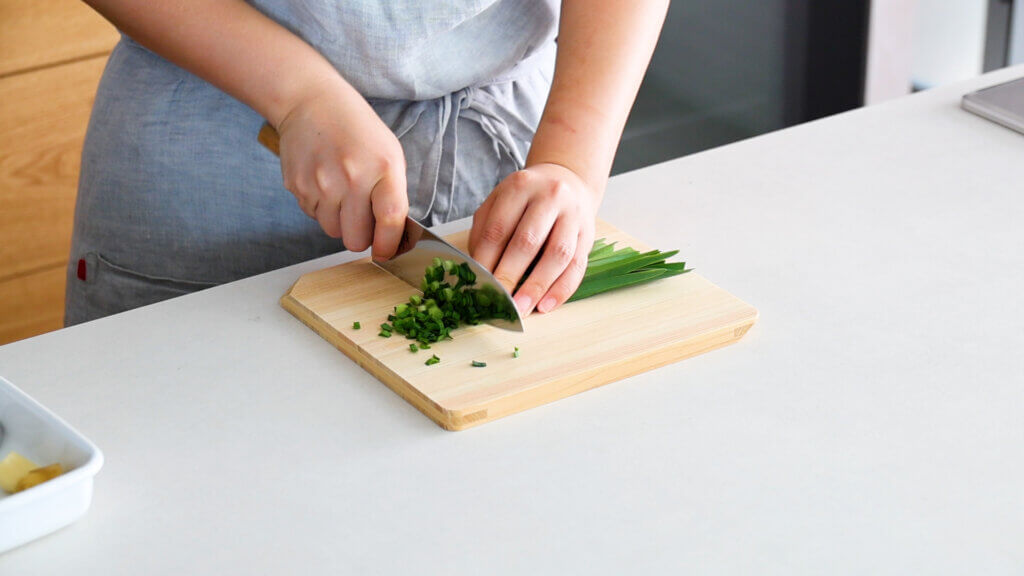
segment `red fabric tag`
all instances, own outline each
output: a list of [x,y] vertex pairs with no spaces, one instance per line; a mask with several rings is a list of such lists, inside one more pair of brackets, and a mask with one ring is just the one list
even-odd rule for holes
[[86,281],[87,277],[87,267],[85,259],[80,259],[77,264],[77,278],[83,281]]

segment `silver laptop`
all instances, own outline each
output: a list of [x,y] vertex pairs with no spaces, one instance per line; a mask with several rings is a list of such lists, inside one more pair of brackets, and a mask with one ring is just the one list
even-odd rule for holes
[[997,123],[1024,134],[1024,78],[1016,80],[997,85],[964,95],[961,104],[964,109]]

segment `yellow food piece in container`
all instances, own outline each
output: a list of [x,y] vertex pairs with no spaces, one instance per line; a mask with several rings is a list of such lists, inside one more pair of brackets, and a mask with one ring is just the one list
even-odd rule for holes
[[17,486],[19,482],[24,476],[38,467],[38,465],[16,452],[11,451],[3,460],[0,460],[0,486],[6,493],[13,493],[17,491]]
[[21,478],[17,483],[15,492],[19,492],[25,490],[52,479],[62,474],[64,471],[60,463],[56,463],[48,466],[36,468],[30,471]]

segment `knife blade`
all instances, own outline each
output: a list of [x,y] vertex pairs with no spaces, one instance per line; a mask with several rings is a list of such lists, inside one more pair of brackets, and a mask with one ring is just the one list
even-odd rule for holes
[[[419,291],[426,267],[432,265],[434,258],[454,261],[459,264],[466,263],[476,276],[476,288],[491,291],[503,299],[504,307],[511,311],[512,319],[496,318],[485,320],[487,324],[503,329],[521,332],[525,331],[521,316],[509,291],[494,277],[492,273],[469,256],[432,232],[413,219],[407,216],[401,241],[396,255],[389,260],[382,262],[373,261],[374,264]],[[273,127],[265,122],[258,135],[258,141],[275,155],[279,155],[279,136]]]
[[466,263],[476,276],[475,288],[485,290],[503,299],[503,304],[498,306],[511,312],[512,319],[494,318],[483,320],[489,325],[508,330],[525,332],[522,319],[511,295],[505,287],[497,281],[491,272],[467,255],[408,216],[397,254],[389,260],[381,262],[373,261],[374,264],[419,291],[426,268],[432,265],[436,257],[442,260],[452,260],[457,264]]

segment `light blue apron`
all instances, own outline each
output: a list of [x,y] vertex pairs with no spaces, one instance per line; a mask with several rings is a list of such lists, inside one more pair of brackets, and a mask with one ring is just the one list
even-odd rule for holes
[[[254,139],[264,119],[248,107],[124,36],[112,53],[99,86],[83,152],[67,287],[65,324],[71,325],[342,250],[340,240],[332,239],[300,211],[293,196],[283,188],[279,161]],[[411,0],[391,2],[317,2],[313,0],[265,0],[252,3],[317,48],[362,94],[399,139],[406,154],[410,215],[428,226],[471,215],[502,177],[522,167],[550,86],[554,60],[557,1],[448,2]]]

